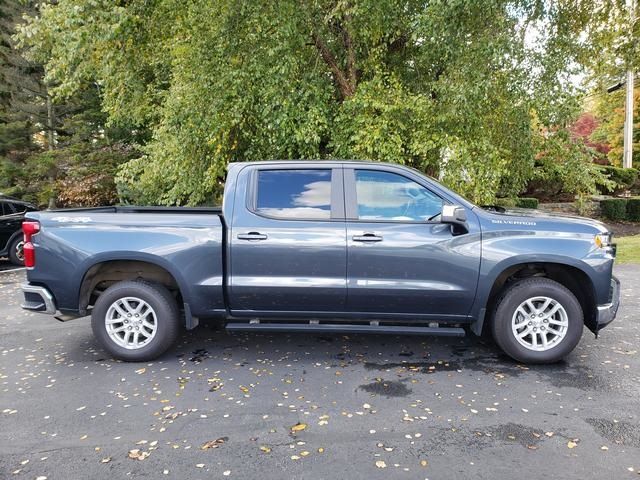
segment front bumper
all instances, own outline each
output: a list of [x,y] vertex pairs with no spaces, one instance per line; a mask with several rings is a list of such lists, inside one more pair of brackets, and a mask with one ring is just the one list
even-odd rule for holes
[[23,309],[31,311],[53,315],[56,314],[57,310],[53,296],[46,287],[37,286],[26,283],[22,285],[22,290],[24,297],[24,301],[21,306]]
[[610,291],[610,301],[606,304],[597,306],[597,331],[603,328],[614,320],[616,316],[620,303],[620,281],[614,276],[612,275]]

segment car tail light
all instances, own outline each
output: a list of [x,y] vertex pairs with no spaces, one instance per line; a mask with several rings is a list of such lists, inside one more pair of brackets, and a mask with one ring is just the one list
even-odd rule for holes
[[40,231],[40,226],[39,222],[35,221],[28,220],[23,222],[22,226],[22,230],[24,235],[24,243],[23,247],[24,259],[24,263],[25,267],[29,268],[33,268],[35,265],[35,251],[34,246],[32,242],[32,236],[36,234]]

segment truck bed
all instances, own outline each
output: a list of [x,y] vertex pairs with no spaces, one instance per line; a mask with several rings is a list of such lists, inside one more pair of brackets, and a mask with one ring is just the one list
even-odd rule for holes
[[54,210],[29,213],[26,218],[40,222],[40,232],[34,239],[36,250],[36,265],[29,273],[31,283],[47,285],[54,297],[59,310],[67,314],[86,313],[78,298],[88,279],[98,271],[113,270],[115,280],[120,274],[123,261],[136,262],[132,268],[142,270],[144,265],[154,265],[157,270],[161,269],[171,276],[171,283],[178,286],[194,316],[224,314],[225,310],[223,291],[224,256],[223,247],[225,231],[221,208],[111,206],[103,207]]
[[80,213],[84,212],[105,213],[156,213],[160,214],[164,213],[177,214],[200,214],[205,213],[218,214],[222,214],[222,206],[206,207],[174,207],[152,206],[107,206],[105,207],[93,207],[71,208],[46,210],[46,212],[53,213],[57,212],[64,213]]

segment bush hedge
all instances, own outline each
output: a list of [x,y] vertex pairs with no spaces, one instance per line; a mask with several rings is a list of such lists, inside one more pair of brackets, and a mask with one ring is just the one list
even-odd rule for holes
[[528,198],[524,197],[522,198],[517,198],[516,201],[516,206],[520,208],[524,208],[535,209],[538,207],[539,202],[537,198]]
[[636,222],[640,222],[640,197],[635,197],[637,198],[632,198],[628,199],[626,207],[626,219],[630,221]]
[[627,217],[627,199],[619,198],[612,199],[606,199],[600,201],[600,206],[602,215],[607,219],[615,221],[621,220],[625,220]]
[[601,192],[615,194],[621,193],[632,188],[638,180],[640,172],[634,168],[623,168],[611,166],[602,166],[602,171],[607,177],[607,178],[616,184],[613,188],[600,187]]

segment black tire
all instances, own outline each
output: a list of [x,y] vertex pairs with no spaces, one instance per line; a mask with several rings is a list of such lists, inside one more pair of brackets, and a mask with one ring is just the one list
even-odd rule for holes
[[[93,332],[96,338],[105,350],[115,358],[132,362],[150,361],[165,353],[176,341],[180,332],[180,313],[175,299],[164,286],[143,281],[123,281],[109,287],[106,291],[99,296],[92,311],[91,319]],[[153,310],[155,321],[151,322],[155,325],[155,335],[145,344],[137,348],[128,349],[118,343],[108,334],[106,322],[107,314],[114,303],[127,297],[134,297],[147,303]],[[133,327],[127,327],[130,331]]]
[[10,243],[8,249],[8,257],[11,263],[18,266],[24,266],[24,259],[19,257],[19,249],[21,252],[21,245],[23,241],[23,237],[21,235],[17,235]]
[[[582,335],[584,324],[583,310],[579,302],[570,290],[559,283],[547,278],[537,277],[522,280],[505,289],[497,300],[491,325],[492,335],[499,347],[508,355],[516,361],[531,364],[545,364],[559,361],[569,354],[577,345]],[[560,304],[565,311],[568,325],[562,339],[555,345],[544,351],[536,351],[521,344],[517,339],[512,327],[512,321],[518,307],[527,300],[537,296],[550,298]],[[530,344],[532,335],[528,337]],[[543,326],[548,329],[548,324]]]

